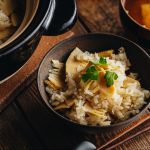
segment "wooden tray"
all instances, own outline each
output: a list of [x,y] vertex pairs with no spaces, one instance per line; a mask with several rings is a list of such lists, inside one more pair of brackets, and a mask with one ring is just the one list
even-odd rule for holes
[[1,84],[0,85],[0,112],[13,100],[16,95],[28,85],[29,81],[31,81],[37,75],[33,75],[36,71],[42,59],[47,52],[56,44],[61,41],[74,35],[74,33],[70,31],[65,34],[58,36],[52,36],[54,37],[48,36],[43,36],[37,48],[30,59],[29,60],[21,69],[15,75],[5,82]]

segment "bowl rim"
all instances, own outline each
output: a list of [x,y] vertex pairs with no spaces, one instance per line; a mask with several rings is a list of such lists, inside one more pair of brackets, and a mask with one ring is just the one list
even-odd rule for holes
[[[37,11],[32,21],[26,30],[16,39],[12,42],[7,45],[1,49],[0,54],[0,58],[5,56],[13,52],[18,49],[24,44],[31,38],[34,36],[37,31],[39,31],[39,30],[42,26],[44,22],[47,18],[48,14],[52,20],[53,16],[53,14],[55,9],[55,5],[56,5],[54,0],[49,0],[49,5],[47,7],[43,17],[42,18],[42,19],[39,24],[37,24],[31,32],[30,34],[25,34],[26,32],[31,26],[35,17],[36,17],[38,10]],[[18,39],[19,40],[22,39],[19,43]],[[40,4],[39,2],[39,6],[40,8]],[[40,1],[41,3],[41,0]],[[44,28],[43,29],[44,31]]]
[[86,37],[98,35],[105,36],[113,36],[115,38],[119,38],[128,42],[136,46],[142,52],[147,56],[150,61],[150,56],[148,54],[144,49],[134,42],[124,37],[117,35],[109,33],[101,32],[98,32],[94,33],[88,33],[75,36],[72,37],[64,40],[53,46],[45,55],[40,63],[39,68],[38,66],[37,81],[38,90],[40,94],[41,100],[42,103],[49,112],[51,111],[52,112],[58,117],[63,120],[74,125],[76,125],[82,127],[94,129],[103,129],[116,127],[121,126],[125,124],[127,124],[133,121],[138,117],[136,116],[140,116],[145,110],[149,108],[150,103],[146,104],[144,108],[137,114],[133,116],[126,120],[122,121],[118,123],[113,124],[105,126],[98,126],[86,125],[80,124],[67,118],[56,111],[54,110],[50,104],[48,106],[45,101],[45,100],[42,95],[40,84],[40,75],[42,68],[42,66],[44,62],[48,57],[49,55],[55,51],[54,47],[55,48],[59,47],[62,43],[63,44],[70,42],[70,41],[75,40],[79,38],[84,38],[86,35]]
[[146,31],[150,32],[150,29],[147,27],[141,24],[132,17],[129,15],[128,11],[125,7],[125,6],[124,2],[127,0],[120,0],[121,8],[122,6],[123,10],[125,13],[129,18],[132,22],[133,22],[139,27]]

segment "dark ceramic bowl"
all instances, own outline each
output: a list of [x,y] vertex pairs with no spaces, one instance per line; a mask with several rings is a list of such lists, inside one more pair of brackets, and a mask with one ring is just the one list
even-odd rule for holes
[[76,21],[77,13],[75,0],[31,0],[33,1],[28,0],[24,0],[25,10],[24,17],[22,23],[14,35],[12,35],[8,41],[0,46],[0,83],[4,82],[6,80],[11,76],[25,64],[30,57],[34,51],[42,35],[55,35],[60,34],[68,30],[73,26]]
[[148,106],[150,99],[148,100],[148,104],[143,106],[140,113],[123,122],[108,126],[103,127],[97,126],[95,126],[81,125],[69,120],[54,110],[50,104],[48,102],[48,97],[46,92],[45,91],[44,83],[43,82],[48,76],[48,71],[51,67],[50,63],[52,59],[56,59],[65,62],[67,58],[71,52],[75,47],[79,47],[81,50],[85,50],[91,52],[98,52],[104,50],[110,49],[114,49],[116,53],[120,47],[124,47],[126,50],[127,55],[133,67],[132,70],[139,73],[140,78],[142,82],[142,86],[146,88],[146,89],[150,89],[150,79],[149,81],[150,73],[150,67],[146,67],[146,66],[150,66],[150,58],[146,52],[140,47],[134,43],[124,38],[114,35],[108,34],[98,33],[96,34],[89,34],[71,38],[60,43],[50,50],[44,58],[39,68],[38,73],[37,81],[38,83],[38,88],[41,95],[43,104],[47,107],[49,111],[54,113],[56,117],[60,118],[66,123],[70,126],[74,127],[82,131],[91,132],[95,131],[95,132],[120,129],[122,128],[141,115]]
[[146,43],[144,44],[150,46],[150,29],[146,28],[142,25],[140,24],[128,14],[128,12],[125,7],[125,1],[127,0],[120,0],[119,7],[120,13],[120,17],[122,24],[126,30],[128,30],[133,33],[135,37],[137,37],[142,41],[140,42]]

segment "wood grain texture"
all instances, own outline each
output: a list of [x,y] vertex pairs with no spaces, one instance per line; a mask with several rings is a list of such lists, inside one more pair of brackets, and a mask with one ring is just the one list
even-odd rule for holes
[[[140,125],[136,125],[135,123],[132,124],[132,122],[128,127],[127,126],[128,130],[124,129],[126,130],[122,129],[121,132],[113,131],[115,132],[111,134],[111,137],[110,134],[107,142],[105,142],[107,143],[99,147],[100,150],[105,149],[111,150],[112,149],[116,147],[118,147],[122,144],[133,139],[134,138],[145,132],[149,132],[150,126],[150,115],[148,115],[144,117],[144,116],[141,117],[142,121],[143,119],[146,120],[147,117],[147,121],[144,121],[145,122]],[[130,126],[133,129],[129,131]],[[122,134],[124,135],[119,138],[119,135],[123,135]],[[136,122],[138,121],[135,122],[140,123],[141,121]],[[127,132],[127,133],[124,132],[128,131]],[[115,139],[116,137],[116,141]],[[136,126],[136,129],[135,127]]]
[[[36,80],[35,81],[36,75],[34,74],[32,79],[30,75],[28,85],[26,81],[22,84],[24,90],[18,95],[18,90],[17,93],[17,97],[14,104],[9,107],[4,111],[0,117],[0,149],[4,148],[11,149],[33,149],[37,147],[44,149],[71,149],[81,142],[85,140],[91,141],[93,143],[97,146],[99,146],[106,142],[117,134],[115,130],[114,133],[98,134],[87,134],[76,131],[69,128],[60,122],[60,120],[56,119],[54,115],[48,111],[45,107],[41,102],[40,96],[38,92]],[[79,9],[80,19],[81,23],[77,22],[76,26],[71,31],[76,35],[82,34],[87,32],[109,32],[121,35],[125,35],[126,34],[123,29],[120,22],[119,18],[118,9],[118,0],[77,0]],[[141,149],[148,150],[150,149],[150,130],[121,145],[113,149],[116,150],[137,150]],[[139,127],[131,133],[124,136],[123,138],[127,137],[131,134],[135,134],[137,130],[143,129]],[[16,93],[11,96],[14,101]],[[149,122],[144,125],[149,125]]]
[[41,144],[39,140],[35,135],[35,134],[32,129],[28,124],[24,118],[24,117],[20,112],[20,111],[16,105],[14,104],[12,104],[7,110],[3,112],[3,113],[0,117],[0,150],[5,150],[5,149],[9,150],[11,149],[13,150],[22,149],[41,148],[43,147],[44,149],[44,145]]
[[48,149],[60,149],[64,148],[69,149],[74,145],[81,142],[84,138],[85,135],[82,134],[74,131],[70,129],[65,129],[68,127],[64,124],[51,113],[48,111],[47,110],[44,105],[41,104],[42,101],[41,101],[39,93],[36,91],[38,90],[37,88],[36,81],[34,81],[28,89],[22,94],[17,98],[18,106],[22,108],[22,110],[26,116],[26,117],[28,121],[32,126],[37,134],[41,139],[41,140]]
[[113,33],[117,34],[124,35],[124,31],[121,25],[119,18],[118,0],[77,0],[79,10],[79,14],[81,18],[86,25],[90,30],[92,32],[106,32]]
[[149,141],[150,137],[150,131],[146,132],[138,136],[127,142],[126,142],[122,145],[121,145],[114,149],[115,150],[121,150],[119,149],[128,150],[149,150],[150,148],[150,139]]

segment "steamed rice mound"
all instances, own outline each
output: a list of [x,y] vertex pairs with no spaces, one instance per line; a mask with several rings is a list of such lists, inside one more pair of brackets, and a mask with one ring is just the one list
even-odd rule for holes
[[[88,52],[82,52],[80,49],[76,48],[71,54],[65,64],[60,62],[57,60],[52,60],[52,68],[49,72],[48,80],[45,80],[46,91],[49,97],[49,102],[53,107],[56,110],[63,114],[71,120],[81,124],[88,125],[95,125],[104,126],[116,123],[125,120],[138,113],[142,107],[146,102],[145,100],[150,97],[150,92],[142,88],[137,78],[137,74],[131,73],[127,77],[126,72],[129,68],[131,64],[127,58],[124,48],[120,48],[118,54],[113,54],[113,50],[106,51],[98,53],[92,54]],[[98,62],[100,58],[104,58],[103,59],[107,65],[95,65],[96,70],[99,74],[97,80],[90,80],[88,79],[83,81],[83,74],[85,74],[91,62]],[[117,78],[112,85],[108,86],[105,78],[108,71],[114,72],[117,76]],[[64,67],[66,71],[66,81],[63,83],[62,74],[64,74]]]

